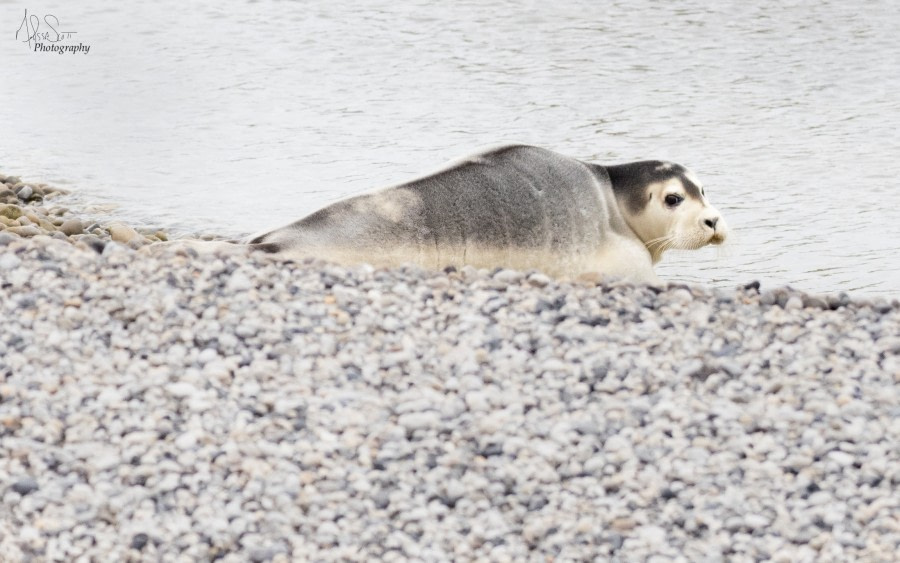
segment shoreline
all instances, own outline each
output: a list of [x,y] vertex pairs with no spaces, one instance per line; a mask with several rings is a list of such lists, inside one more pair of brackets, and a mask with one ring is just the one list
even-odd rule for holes
[[[133,250],[139,250],[155,243],[181,240],[222,241],[230,238],[209,233],[189,233],[171,237],[168,230],[144,226],[133,227],[124,221],[92,218],[76,205],[74,209],[59,202],[71,191],[41,183],[23,182],[19,176],[5,176],[0,172],[0,234],[5,233],[24,239],[40,236],[46,236],[71,243],[76,247],[84,250],[91,249],[101,254],[109,241],[122,244]],[[791,296],[796,294],[803,302],[803,306],[824,309],[833,309],[851,302],[874,305],[882,308],[900,305],[900,299],[879,295],[857,296],[845,291],[817,293],[797,289],[788,285],[763,288],[758,280],[743,282],[731,290],[684,282],[664,282],[663,287],[704,288],[720,292],[754,289],[761,294],[761,302],[766,305],[777,304],[783,308]],[[590,285],[612,284],[617,286],[630,285],[619,280],[588,276],[580,280],[556,280],[565,283],[584,283]],[[2,239],[7,243],[13,239]],[[110,215],[105,210],[103,216]]]
[[19,177],[0,174],[0,233],[6,232],[18,237],[27,238],[43,235],[70,242],[81,249],[93,248],[100,252],[106,242],[112,240],[137,250],[153,243],[182,239],[208,241],[228,239],[217,234],[178,231],[174,238],[168,229],[141,225],[135,226],[124,220],[115,219],[110,204],[86,204],[82,201],[72,201],[73,192],[41,183],[23,182]]
[[[134,250],[167,236],[86,222],[56,205],[52,188],[34,185],[43,193],[41,204],[12,190],[20,215],[0,232],[0,528],[0,560],[93,558],[144,561],[175,558],[268,561],[359,559],[424,560],[648,559],[890,560],[900,546],[900,424],[900,302],[745,285],[732,291],[672,283],[662,287],[590,281],[560,282],[536,272],[349,268],[318,261],[280,262],[267,257],[168,249],[152,255]],[[0,215],[12,221],[9,196],[0,188]],[[79,220],[82,232],[65,233],[63,225]]]
[[120,221],[112,221],[105,225],[85,217],[78,217],[68,206],[55,204],[62,196],[69,195],[69,191],[43,184],[23,182],[19,177],[0,175],[0,233],[7,233],[24,239],[42,235],[69,242],[80,248],[93,248],[101,252],[105,241],[115,241],[126,245],[135,250],[152,243],[167,241],[169,236],[162,230],[142,228],[138,230]]

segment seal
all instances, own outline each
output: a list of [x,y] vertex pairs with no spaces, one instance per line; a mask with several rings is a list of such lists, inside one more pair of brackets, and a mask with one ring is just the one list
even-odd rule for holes
[[453,162],[442,169],[409,182],[341,200],[284,227],[250,238],[249,246],[295,260],[311,257],[347,264],[364,262],[385,267],[411,263],[429,269],[469,265],[482,268],[538,269],[552,276],[575,278],[589,273],[625,278],[631,281],[659,282],[652,268],[668,249],[693,249],[726,241],[728,230],[719,212],[709,204],[698,178],[685,167],[671,162],[647,161],[608,166],[578,160],[536,146],[508,145],[486,150]]

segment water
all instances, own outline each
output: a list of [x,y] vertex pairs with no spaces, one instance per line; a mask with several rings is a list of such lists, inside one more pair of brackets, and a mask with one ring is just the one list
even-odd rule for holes
[[87,54],[34,53],[13,38],[25,12],[22,3],[0,0],[0,171],[74,188],[84,200],[117,203],[116,217],[178,231],[204,231],[236,236],[286,224],[342,196],[405,180],[482,146],[512,140],[539,145],[579,158],[611,163],[651,158],[675,160],[692,168],[704,181],[710,197],[735,231],[728,248],[669,254],[658,269],[661,278],[731,287],[754,279],[814,291],[896,296],[900,286],[900,95],[900,16],[891,1],[870,2],[863,8],[839,2],[789,2],[756,7],[736,2],[682,2],[677,6],[646,2],[423,2],[217,2],[105,2],[89,0],[51,11],[32,3],[31,14],[51,13],[91,51]]

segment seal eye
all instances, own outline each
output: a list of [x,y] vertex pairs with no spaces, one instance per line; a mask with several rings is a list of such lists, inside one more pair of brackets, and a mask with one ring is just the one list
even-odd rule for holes
[[669,194],[665,196],[665,203],[670,207],[674,207],[678,205],[685,199],[681,196],[676,194]]

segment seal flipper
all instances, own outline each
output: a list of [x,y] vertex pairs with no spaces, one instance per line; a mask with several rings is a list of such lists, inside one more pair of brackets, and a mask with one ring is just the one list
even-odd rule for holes
[[[269,254],[279,253],[282,249],[282,245],[275,243],[256,242],[252,242],[247,245],[251,250],[260,251]],[[265,237],[257,237],[261,239]]]

